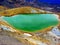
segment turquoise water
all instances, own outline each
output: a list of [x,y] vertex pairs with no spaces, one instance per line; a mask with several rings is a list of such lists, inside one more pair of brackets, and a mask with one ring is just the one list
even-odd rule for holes
[[28,32],[34,32],[39,31],[43,29],[47,28],[51,26],[56,26],[58,24],[58,20],[56,16],[54,15],[56,14],[20,14],[10,17],[3,17],[4,20],[8,22],[6,23],[8,23],[13,27],[16,29]]

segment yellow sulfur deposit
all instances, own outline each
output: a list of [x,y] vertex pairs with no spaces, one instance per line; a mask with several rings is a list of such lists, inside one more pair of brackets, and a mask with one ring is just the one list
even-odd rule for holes
[[10,16],[23,13],[39,13],[43,14],[47,13],[51,13],[52,12],[45,11],[37,8],[31,7],[18,7],[20,8],[16,8],[5,10],[0,12],[0,16]]

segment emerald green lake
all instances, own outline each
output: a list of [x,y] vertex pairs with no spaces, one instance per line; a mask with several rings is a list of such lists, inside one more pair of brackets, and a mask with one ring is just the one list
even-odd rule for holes
[[3,17],[4,20],[9,24],[16,29],[28,32],[34,32],[47,28],[51,26],[55,26],[58,25],[58,21],[59,22],[56,16],[54,15],[56,14],[19,14],[14,16],[8,17]]

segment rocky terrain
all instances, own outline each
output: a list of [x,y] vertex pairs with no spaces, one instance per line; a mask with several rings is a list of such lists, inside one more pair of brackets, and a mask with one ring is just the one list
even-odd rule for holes
[[9,35],[8,33],[4,31],[0,31],[0,45],[25,45],[16,39],[10,36]]
[[[41,0],[42,1],[38,0],[0,0],[0,5],[3,6],[10,8],[14,8],[24,6],[30,6],[38,8],[45,10],[46,10],[58,13],[59,11],[60,13],[60,3],[58,2],[54,3],[56,2],[49,1],[52,3],[46,2],[48,1],[45,2]],[[55,0],[58,1],[60,0]]]

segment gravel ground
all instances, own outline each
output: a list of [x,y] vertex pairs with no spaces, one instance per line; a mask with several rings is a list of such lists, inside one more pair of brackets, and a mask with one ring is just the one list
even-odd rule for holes
[[24,45],[24,44],[20,42],[16,39],[10,36],[6,35],[6,33],[4,32],[0,32],[0,45]]

